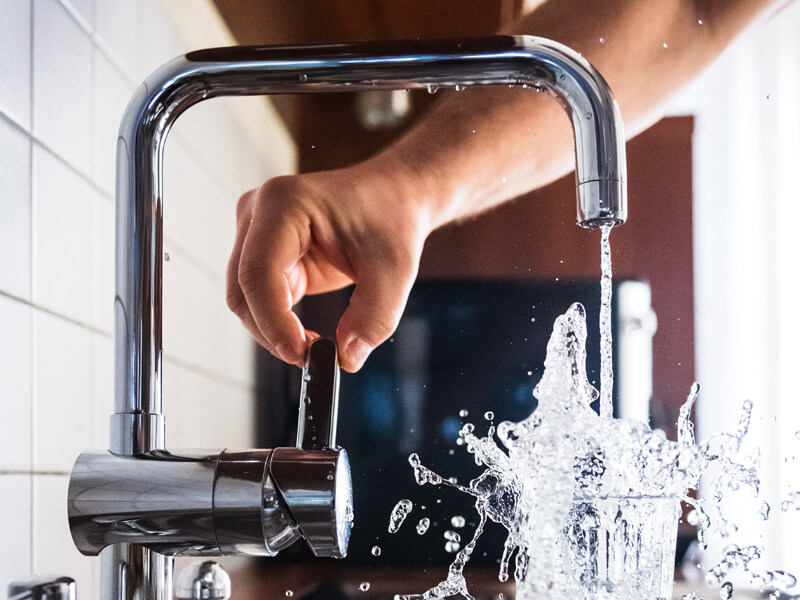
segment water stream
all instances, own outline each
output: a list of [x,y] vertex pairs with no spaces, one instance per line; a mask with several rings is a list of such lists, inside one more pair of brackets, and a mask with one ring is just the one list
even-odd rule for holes
[[613,360],[611,304],[612,294],[612,266],[610,244],[610,234],[613,226],[609,224],[601,227],[601,303],[599,319],[600,325],[600,352],[601,366],[600,415],[604,417],[613,417],[612,395],[613,389]]

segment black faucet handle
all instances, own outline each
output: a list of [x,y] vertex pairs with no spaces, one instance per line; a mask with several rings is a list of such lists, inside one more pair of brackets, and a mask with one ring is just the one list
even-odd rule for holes
[[307,352],[307,359],[303,369],[298,422],[297,440],[296,444],[297,448],[308,450],[322,450],[336,447],[336,437],[338,410],[339,378],[338,350],[335,341],[329,338],[318,338],[311,343]]

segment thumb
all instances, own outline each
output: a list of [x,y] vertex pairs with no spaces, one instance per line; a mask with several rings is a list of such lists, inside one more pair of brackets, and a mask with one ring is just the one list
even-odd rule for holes
[[408,298],[409,293],[417,273],[417,261],[410,257],[406,260],[395,260],[388,268],[385,262],[371,261],[363,266],[348,306],[340,320],[337,332],[341,367],[348,372],[355,372],[359,370],[373,350],[391,336],[397,327]]

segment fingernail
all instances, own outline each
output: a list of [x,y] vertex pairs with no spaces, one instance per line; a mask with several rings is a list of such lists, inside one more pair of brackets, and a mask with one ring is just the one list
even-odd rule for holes
[[373,349],[371,345],[364,339],[356,337],[347,345],[347,352],[350,356],[353,364],[353,370],[356,371],[361,368]]
[[280,344],[276,347],[276,352],[279,358],[285,362],[292,364],[296,364],[295,353],[290,343],[284,343]]

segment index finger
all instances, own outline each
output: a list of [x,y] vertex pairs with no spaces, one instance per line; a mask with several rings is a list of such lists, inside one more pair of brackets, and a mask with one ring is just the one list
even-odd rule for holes
[[300,364],[304,359],[308,337],[297,315],[292,311],[293,297],[289,274],[299,263],[307,247],[308,231],[285,215],[267,215],[257,212],[245,236],[238,267],[238,281],[256,328],[278,356],[289,363]]

